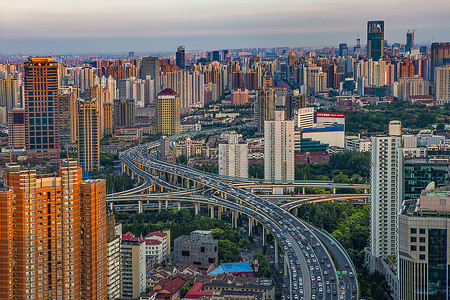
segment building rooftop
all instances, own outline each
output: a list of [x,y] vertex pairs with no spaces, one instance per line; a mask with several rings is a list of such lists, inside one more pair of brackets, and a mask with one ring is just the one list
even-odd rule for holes
[[223,273],[230,273],[234,274],[241,273],[253,273],[253,269],[251,267],[248,262],[238,262],[234,263],[224,263],[219,266],[208,274],[211,276],[214,276]]
[[176,96],[178,95],[175,91],[170,88],[167,88],[165,89],[158,94],[158,96]]

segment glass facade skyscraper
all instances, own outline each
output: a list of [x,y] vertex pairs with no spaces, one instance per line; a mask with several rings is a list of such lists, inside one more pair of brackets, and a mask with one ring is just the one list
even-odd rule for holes
[[383,57],[384,51],[384,21],[368,21],[367,34],[367,57],[374,60],[378,60]]

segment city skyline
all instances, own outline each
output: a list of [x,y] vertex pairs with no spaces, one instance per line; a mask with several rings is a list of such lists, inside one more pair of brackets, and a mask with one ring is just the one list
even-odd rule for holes
[[345,42],[351,45],[355,42],[357,33],[361,36],[362,44],[366,44],[365,27],[367,20],[384,20],[386,25],[385,39],[389,42],[406,43],[406,30],[413,28],[419,29],[416,34],[416,44],[427,42],[449,40],[450,21],[445,15],[450,8],[450,3],[442,0],[432,0],[425,8],[417,1],[398,1],[394,4],[387,1],[383,3],[364,3],[356,1],[339,1],[329,2],[298,1],[294,3],[288,0],[274,2],[249,0],[243,1],[214,2],[198,1],[188,3],[171,0],[172,1],[146,3],[139,1],[128,2],[126,7],[120,1],[108,2],[108,7],[101,2],[77,1],[76,6],[68,7],[63,3],[50,0],[42,1],[37,4],[31,1],[27,1],[17,4],[9,0],[7,4],[0,5],[0,13],[3,17],[0,26],[1,53],[5,54],[92,53],[159,52],[168,51],[175,52],[177,46],[184,44],[188,50],[196,49],[246,48],[284,46],[305,47],[324,45],[328,46]]

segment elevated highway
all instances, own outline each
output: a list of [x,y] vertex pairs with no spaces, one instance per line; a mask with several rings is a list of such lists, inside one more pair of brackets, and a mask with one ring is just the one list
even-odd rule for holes
[[[139,174],[146,182],[151,182],[157,177],[165,182],[170,186],[178,186],[180,190],[192,188],[205,187],[209,192],[203,194],[209,196],[204,201],[212,206],[225,207],[234,211],[244,210],[249,215],[271,232],[282,246],[286,254],[285,258],[289,276],[291,298],[295,295],[309,299],[321,296],[326,299],[338,299],[339,295],[326,292],[337,290],[336,282],[331,279],[335,277],[335,268],[329,255],[321,241],[316,238],[314,233],[308,228],[304,222],[294,217],[282,208],[250,192],[216,178],[211,174],[206,174],[181,166],[172,165],[159,161],[148,155],[148,150],[154,148],[156,144],[149,144],[130,149],[122,153],[120,157],[128,169],[136,173],[136,167],[141,170]],[[352,293],[351,288],[341,295],[346,299],[351,299]],[[348,287],[357,288],[355,279]],[[217,192],[221,197],[213,195]],[[303,241],[298,240],[303,236]],[[335,249],[340,253],[341,249]],[[330,262],[325,264],[324,260]]]

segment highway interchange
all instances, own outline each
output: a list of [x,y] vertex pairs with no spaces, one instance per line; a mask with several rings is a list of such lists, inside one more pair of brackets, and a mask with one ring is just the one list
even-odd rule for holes
[[[213,174],[207,174],[182,166],[169,164],[158,160],[149,154],[149,150],[154,149],[159,143],[155,142],[128,149],[120,154],[120,159],[131,169],[145,179],[144,187],[150,185],[157,181],[169,189],[175,187],[141,169],[142,167],[151,169],[155,169],[193,180],[216,191],[227,195],[226,199],[218,197],[210,191],[203,194],[207,202],[211,204],[242,212],[257,220],[275,236],[284,253],[284,259],[288,266],[288,280],[286,284],[289,291],[288,298],[295,299],[356,299],[358,294],[357,282],[353,265],[345,251],[325,234],[293,216],[286,210],[244,189],[239,188],[215,178]],[[340,282],[336,274],[336,267],[324,245],[332,252],[340,269],[348,272]]]

